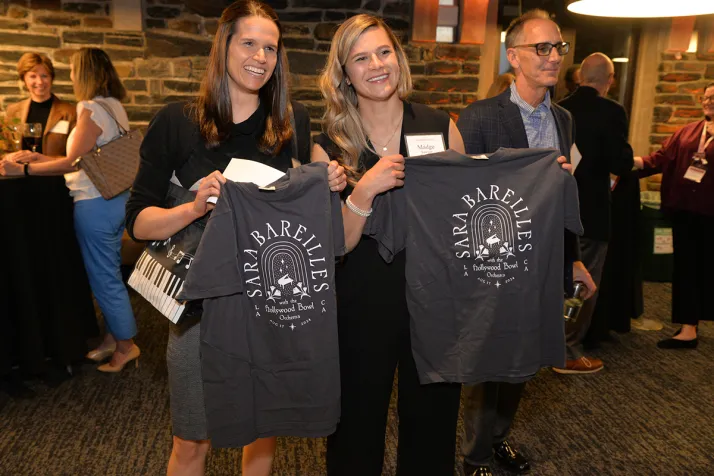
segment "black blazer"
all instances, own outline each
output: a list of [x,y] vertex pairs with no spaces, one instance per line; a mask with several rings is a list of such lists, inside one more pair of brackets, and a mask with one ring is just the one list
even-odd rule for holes
[[[500,147],[509,148],[529,148],[524,124],[518,106],[510,101],[510,87],[498,96],[475,102],[470,105],[461,112],[457,125],[464,141],[467,154],[488,154],[494,152]],[[569,112],[556,104],[552,103],[551,110],[555,119],[559,139],[561,153],[570,161],[570,151],[575,137],[572,118]]]
[[[525,127],[518,106],[510,101],[511,91],[509,87],[501,94],[492,98],[474,102],[462,111],[457,122],[457,126],[463,138],[466,154],[488,154],[494,152],[499,148],[529,148]],[[575,136],[572,118],[569,112],[553,102],[550,107],[556,122],[561,154],[570,162],[570,152]],[[565,229],[565,256],[566,262],[580,261],[581,257],[578,237]],[[570,267],[566,266],[566,270],[570,272]]]
[[633,150],[628,141],[628,119],[624,107],[609,99],[600,96],[594,88],[581,86],[571,95],[559,103],[572,114],[578,131],[577,146],[583,157],[575,172],[579,193],[581,218],[584,228],[584,236],[592,240],[608,241],[610,236],[610,173],[620,176],[629,173],[633,165]]

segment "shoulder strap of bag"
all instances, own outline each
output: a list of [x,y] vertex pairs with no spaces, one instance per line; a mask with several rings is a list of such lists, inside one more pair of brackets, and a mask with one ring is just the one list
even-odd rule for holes
[[100,105],[110,116],[115,122],[119,130],[121,135],[125,135],[128,131],[123,127],[109,107],[102,102],[103,101],[97,100],[95,98],[94,102]]

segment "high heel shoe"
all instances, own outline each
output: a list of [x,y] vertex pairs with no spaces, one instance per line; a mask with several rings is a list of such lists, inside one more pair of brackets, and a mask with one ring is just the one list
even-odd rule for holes
[[105,349],[97,348],[92,350],[86,354],[86,358],[93,361],[98,363],[112,356],[116,349],[116,345],[114,345]]
[[134,345],[127,354],[119,354],[126,356],[124,361],[118,365],[114,366],[109,362],[105,364],[98,366],[97,370],[108,373],[116,373],[121,371],[127,364],[133,360],[135,361],[135,367],[139,368],[138,367],[138,359],[141,353],[137,345]]

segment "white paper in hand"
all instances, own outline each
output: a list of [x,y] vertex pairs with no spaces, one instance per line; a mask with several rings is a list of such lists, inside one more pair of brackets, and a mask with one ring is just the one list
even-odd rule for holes
[[[285,173],[259,162],[243,159],[237,159],[233,158],[223,172],[225,178],[234,182],[253,183],[259,187],[263,187],[268,185],[283,177]],[[209,197],[206,202],[215,204],[217,201],[217,197]]]
[[574,173],[579,163],[582,158],[582,156],[576,144],[574,142],[571,148],[570,155],[572,167],[572,172]]

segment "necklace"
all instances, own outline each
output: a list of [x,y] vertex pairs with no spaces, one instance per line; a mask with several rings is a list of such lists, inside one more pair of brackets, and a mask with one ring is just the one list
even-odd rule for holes
[[[381,147],[383,152],[387,152],[388,148],[389,147],[387,147],[394,137],[397,131],[400,128],[402,121],[401,117],[400,119],[390,136],[389,138]],[[374,141],[372,137],[369,137],[370,142],[371,142],[376,145],[381,146],[376,141]]]

